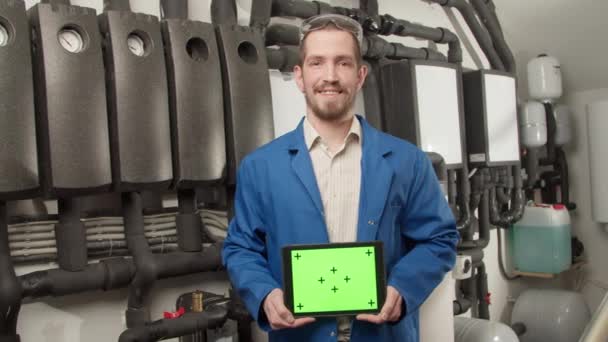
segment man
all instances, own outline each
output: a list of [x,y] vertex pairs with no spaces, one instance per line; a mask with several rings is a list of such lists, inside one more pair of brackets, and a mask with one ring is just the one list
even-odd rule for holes
[[[300,52],[301,64],[294,68],[297,85],[306,98],[307,114],[296,129],[253,152],[242,161],[238,174],[234,216],[223,249],[223,258],[233,285],[238,291],[249,311],[262,328],[269,331],[269,341],[418,341],[418,308],[453,265],[458,237],[453,217],[441,191],[431,165],[425,154],[409,143],[376,130],[362,118],[354,115],[354,100],[367,75],[367,68],[362,62],[360,50],[362,31],[357,21],[339,15],[321,15],[303,22]],[[386,301],[378,315],[361,314],[353,318],[294,318],[283,302],[280,247],[292,244],[364,241],[383,240],[388,285]]]

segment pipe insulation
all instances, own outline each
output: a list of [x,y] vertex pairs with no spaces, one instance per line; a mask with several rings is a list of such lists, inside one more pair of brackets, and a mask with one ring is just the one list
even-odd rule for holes
[[492,68],[498,70],[505,71],[506,69],[504,64],[494,47],[491,38],[486,30],[479,23],[473,8],[467,1],[463,0],[427,0],[438,4],[444,7],[448,7],[457,9],[464,19],[487,58]]
[[164,19],[188,19],[188,0],[160,0],[161,17]]
[[513,54],[506,42],[503,35],[495,13],[486,5],[485,0],[471,0],[471,3],[475,9],[479,17],[485,25],[492,39],[494,46],[504,65],[506,71],[514,75],[516,74],[516,66]]
[[0,341],[19,341],[19,336],[16,331],[17,327],[17,322],[21,304],[21,296],[22,290],[14,269],[9,253],[7,218],[6,203],[0,200]]
[[211,0],[211,14],[212,22],[216,25],[236,25],[238,22],[237,17],[237,13],[236,4],[235,0]]

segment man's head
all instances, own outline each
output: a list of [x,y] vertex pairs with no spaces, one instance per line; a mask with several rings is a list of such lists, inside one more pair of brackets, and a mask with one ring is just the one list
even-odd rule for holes
[[338,121],[353,115],[353,107],[356,94],[363,84],[367,73],[367,67],[362,64],[360,49],[362,34],[361,26],[355,21],[347,17],[338,15],[323,15],[307,19],[301,27],[302,38],[300,46],[300,64],[294,68],[297,85],[305,95],[309,114],[314,115],[320,119],[328,121]]

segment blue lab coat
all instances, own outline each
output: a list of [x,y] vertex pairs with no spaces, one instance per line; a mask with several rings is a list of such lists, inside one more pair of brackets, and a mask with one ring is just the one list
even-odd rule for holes
[[[383,240],[387,283],[397,289],[404,299],[405,315],[396,323],[379,325],[353,320],[351,341],[393,341],[418,342],[418,308],[452,267],[455,259],[458,236],[454,220],[431,164],[425,154],[412,144],[379,131],[357,115],[362,127],[362,145],[360,204],[356,241]],[[282,288],[281,247],[291,244],[329,243],[321,199],[308,150],[305,143],[302,121],[297,128],[258,149],[243,159],[238,171],[235,201],[235,218],[231,221],[222,253],[232,284],[238,291],[248,310],[263,329],[270,331],[262,306],[264,298],[273,288]],[[337,341],[337,319],[319,317],[316,322],[296,329],[285,329],[269,332],[269,341]]]

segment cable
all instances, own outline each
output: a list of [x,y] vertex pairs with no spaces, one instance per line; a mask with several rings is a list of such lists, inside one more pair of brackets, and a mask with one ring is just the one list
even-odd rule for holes
[[502,275],[506,280],[514,280],[522,277],[518,275],[514,276],[507,274],[506,269],[504,265],[502,254],[502,232],[501,234],[502,229],[499,227],[497,227],[497,231],[498,257],[499,268]]

